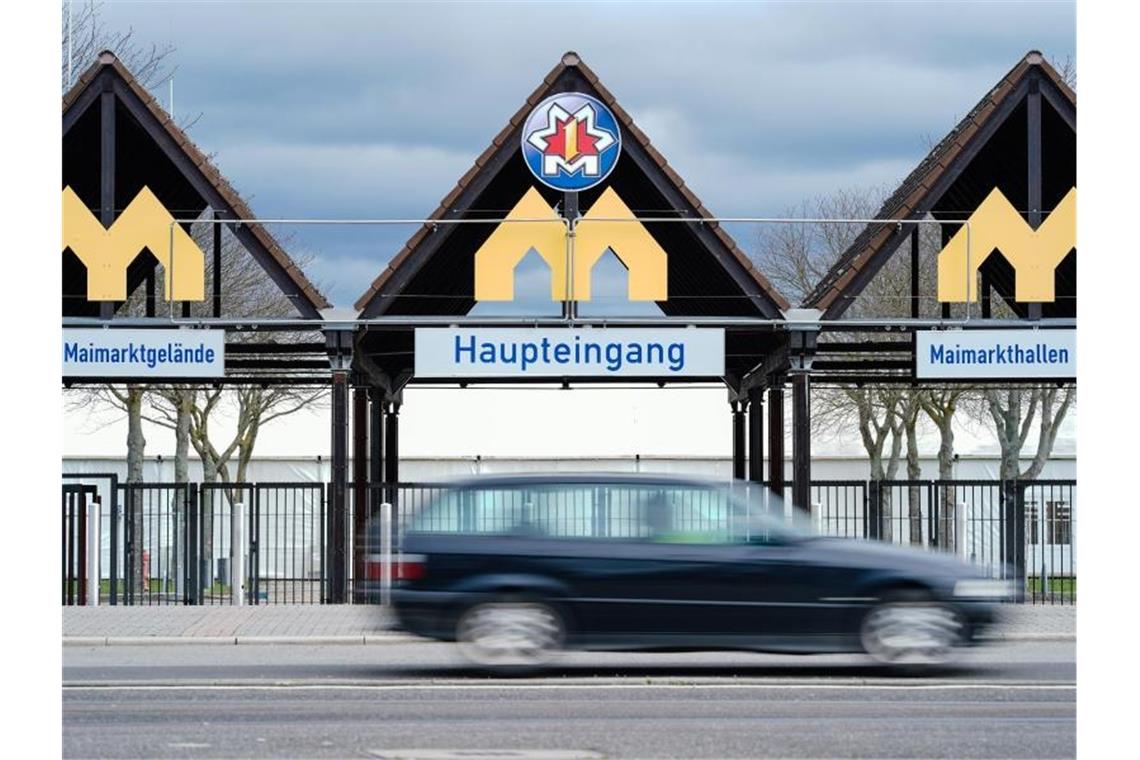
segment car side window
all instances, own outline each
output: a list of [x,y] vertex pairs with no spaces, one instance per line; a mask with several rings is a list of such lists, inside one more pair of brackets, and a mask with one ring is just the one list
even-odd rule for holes
[[727,489],[710,486],[668,483],[581,483],[511,485],[499,487],[459,488],[447,491],[413,520],[412,531],[472,535],[509,535],[564,539],[643,540],[662,543],[707,544],[755,543],[759,536]]
[[702,544],[726,544],[743,542],[735,536],[732,506],[727,493],[718,489],[698,486],[678,486],[672,485],[660,489],[647,504],[651,528],[651,540],[661,543]]
[[459,488],[447,491],[413,519],[411,530],[423,533],[511,535],[558,538],[643,539],[652,535],[646,521],[645,503],[651,492],[639,487],[604,483],[575,483],[569,484],[510,486],[498,488]]

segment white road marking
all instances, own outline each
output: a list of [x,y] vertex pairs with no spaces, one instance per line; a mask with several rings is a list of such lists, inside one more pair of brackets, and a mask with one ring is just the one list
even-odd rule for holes
[[790,690],[797,689],[839,690],[910,690],[1075,691],[1077,685],[1071,682],[1015,683],[988,682],[982,683],[942,682],[908,683],[870,683],[866,682],[824,683],[807,681],[760,683],[669,682],[593,683],[532,683],[512,681],[405,683],[313,683],[280,681],[271,683],[213,683],[191,684],[136,683],[64,683],[64,691],[213,691],[332,690],[405,691],[471,691],[507,688],[514,690],[642,690],[665,689],[685,690],[716,689]]
[[561,760],[594,760],[599,759],[604,756],[594,751],[582,750],[489,749],[390,749],[376,750],[366,750],[373,756],[382,760]]

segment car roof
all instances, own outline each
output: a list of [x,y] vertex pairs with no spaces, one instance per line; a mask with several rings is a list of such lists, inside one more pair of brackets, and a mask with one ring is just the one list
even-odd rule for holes
[[527,485],[592,484],[667,485],[711,486],[727,486],[727,482],[694,476],[678,475],[663,473],[578,472],[527,472],[525,473],[505,473],[485,474],[472,477],[466,477],[440,482],[441,486],[462,488],[473,487]]

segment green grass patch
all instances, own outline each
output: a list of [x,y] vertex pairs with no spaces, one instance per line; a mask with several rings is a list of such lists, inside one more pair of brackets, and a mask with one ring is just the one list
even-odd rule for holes
[[1027,580],[1026,593],[1032,595],[1039,596],[1062,596],[1068,598],[1076,598],[1076,577],[1049,577],[1047,584],[1043,585],[1042,580],[1039,576],[1029,576]]

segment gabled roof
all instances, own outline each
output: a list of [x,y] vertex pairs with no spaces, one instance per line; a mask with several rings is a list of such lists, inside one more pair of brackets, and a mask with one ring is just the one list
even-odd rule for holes
[[[1054,92],[1042,91],[1056,107],[1070,107],[1075,131],[1076,94],[1038,51],[1029,51],[928,154],[884,203],[874,218],[881,219],[901,219],[920,218],[930,211],[947,187],[969,162],[969,158],[992,130],[997,120],[1006,118],[1015,92],[1034,74],[1040,74],[1054,88]],[[823,310],[827,318],[835,318],[844,311],[866,282],[891,255],[901,240],[892,223],[869,224],[840,257],[836,263],[805,300],[804,306]]]
[[[429,215],[429,219],[453,218],[466,209],[457,208],[457,203],[470,185],[483,175],[496,169],[490,165],[506,143],[518,144],[517,132],[534,107],[553,92],[555,84],[568,72],[576,72],[594,89],[597,95],[615,114],[627,139],[635,142],[691,208],[694,218],[712,218],[712,214],[670,165],[595,74],[573,51],[564,54],[559,62],[535,89],[450,192],[440,202],[439,206]],[[703,224],[715,237],[716,242],[746,276],[767,304],[767,309],[773,317],[790,306],[789,302],[755,266],[727,232],[716,221]],[[409,261],[432,232],[432,225],[426,224],[414,233],[355,304],[355,308],[367,314],[377,308],[376,298],[395,275],[409,265]]]
[[[95,62],[78,79],[62,100],[64,136],[86,110],[99,99],[101,77],[112,77],[111,88],[139,121],[150,121],[144,125],[171,159],[177,163],[205,203],[232,219],[254,219],[254,215],[238,193],[212,164],[204,153],[190,140],[169,115],[112,52],[103,50]],[[330,308],[330,304],[268,231],[258,224],[243,224],[234,231],[241,242],[274,280],[303,316],[316,318],[320,309]]]

